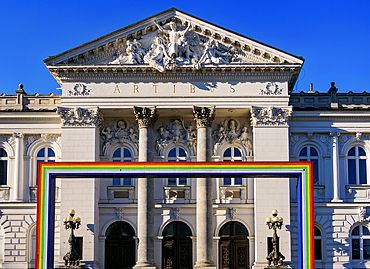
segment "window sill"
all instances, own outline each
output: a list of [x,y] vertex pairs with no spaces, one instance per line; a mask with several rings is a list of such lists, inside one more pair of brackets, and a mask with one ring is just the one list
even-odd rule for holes
[[247,187],[245,186],[221,186],[219,187],[220,191],[220,203],[224,203],[241,202],[245,202],[247,199]]
[[111,200],[116,200],[120,202],[134,202],[134,191],[135,187],[133,186],[109,186],[107,187],[108,191],[108,199]]
[[176,201],[179,203],[183,202],[187,202],[187,204],[190,200],[190,191],[191,187],[189,186],[164,186],[164,192],[165,202],[168,203],[173,203]]

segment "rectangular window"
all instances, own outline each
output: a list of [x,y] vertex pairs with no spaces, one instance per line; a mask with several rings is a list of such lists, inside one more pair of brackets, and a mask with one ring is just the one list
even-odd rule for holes
[[7,185],[7,160],[0,160],[0,185]]
[[349,184],[356,184],[356,170],[355,159],[349,159],[348,162],[348,178],[349,176],[348,180]]
[[364,239],[363,242],[363,250],[364,260],[369,260],[370,258],[370,239]]
[[360,239],[352,239],[352,259],[359,260],[360,260]]
[[319,173],[318,165],[318,161],[320,160],[316,159],[312,159],[311,161],[313,162],[313,170],[314,184],[319,184],[319,176],[318,171]]
[[360,159],[359,162],[359,168],[360,180],[360,184],[367,184],[366,166],[366,160],[364,159]]
[[315,260],[322,260],[322,252],[321,243],[321,239],[314,239],[314,250]]

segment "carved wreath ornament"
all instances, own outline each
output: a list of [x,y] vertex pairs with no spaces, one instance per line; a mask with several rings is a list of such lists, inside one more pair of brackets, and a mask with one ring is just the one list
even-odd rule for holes
[[282,94],[282,90],[276,83],[272,83],[268,82],[265,88],[266,89],[260,89],[260,95],[280,95]]
[[86,96],[90,95],[90,90],[87,89],[86,85],[79,83],[75,85],[72,90],[69,90],[67,94],[69,96]]

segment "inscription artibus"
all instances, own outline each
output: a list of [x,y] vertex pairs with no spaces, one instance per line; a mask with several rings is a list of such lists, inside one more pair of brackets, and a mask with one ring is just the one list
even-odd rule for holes
[[[133,84],[135,85],[123,86],[115,85],[113,92],[115,94],[119,94],[123,91],[123,87],[125,92],[127,92],[127,88],[131,87],[132,91],[132,93],[136,94],[140,94],[141,92],[140,91],[143,86],[141,88],[139,85]],[[217,87],[216,85],[208,84],[210,85],[205,85],[206,89],[201,89],[197,87],[194,85],[189,85],[188,88],[188,93],[193,94],[194,94],[200,91],[204,92],[205,91],[210,92],[212,93],[216,91]],[[166,84],[166,86],[161,86],[157,84],[153,84],[152,86],[153,88],[151,93],[158,94],[162,89],[162,93],[167,93],[169,92],[169,88]],[[236,93],[236,89],[234,85],[229,85],[229,92],[232,93]],[[171,92],[175,94],[177,93],[177,88],[175,83],[171,89]],[[184,87],[181,88],[182,92],[184,92]],[[147,85],[145,88],[147,92]]]

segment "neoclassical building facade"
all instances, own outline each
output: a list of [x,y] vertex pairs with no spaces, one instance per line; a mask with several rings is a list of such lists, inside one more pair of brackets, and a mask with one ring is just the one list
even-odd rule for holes
[[[367,210],[370,199],[368,157],[370,153],[370,97],[368,93],[339,93],[333,82],[326,93],[313,91],[292,93],[304,59],[238,34],[175,9],[171,9],[45,60],[45,64],[62,88],[62,95],[28,94],[21,84],[15,95],[0,95],[0,268],[34,268],[37,188],[37,163],[42,162],[145,162],[198,162],[312,161],[314,166],[315,224],[315,263],[317,268],[370,268],[370,235]],[[278,231],[280,252],[285,256],[284,264],[297,269],[298,257],[298,235],[297,180],[286,178],[231,178],[79,178],[57,179],[55,221],[55,244],[54,253],[55,269],[64,264],[63,257],[67,252],[69,232],[64,229],[62,221],[72,207],[83,221],[76,234],[83,265],[87,268],[263,268],[267,266],[266,257],[271,250],[271,232],[264,221],[275,208],[284,219],[284,227]]]

